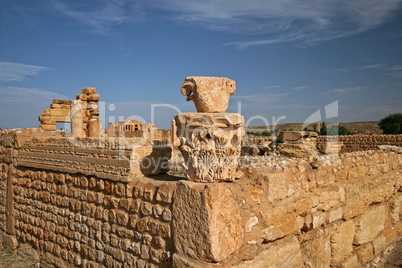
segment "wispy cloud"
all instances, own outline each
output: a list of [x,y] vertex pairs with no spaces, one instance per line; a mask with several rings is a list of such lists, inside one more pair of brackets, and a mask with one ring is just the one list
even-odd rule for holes
[[187,1],[179,0],[163,1],[153,1],[154,6],[176,13],[178,20],[200,25],[217,31],[229,31],[244,34],[259,34],[263,36],[259,38],[254,37],[244,40],[229,43],[226,45],[234,45],[240,48],[245,48],[253,46],[298,41],[309,45],[328,40],[353,35],[367,31],[376,27],[392,16],[392,12],[400,6],[401,0],[386,0],[382,1],[370,0],[339,1],[331,0],[326,1],[316,0],[299,1],[295,0],[256,0],[244,1],[222,0]]
[[282,100],[290,94],[288,93],[278,93],[276,94],[260,94],[240,95],[235,95],[231,97],[231,99],[249,102],[253,103],[255,105],[261,105],[259,104],[265,105],[274,103],[278,102]]
[[298,87],[293,87],[293,89],[297,91],[301,91],[305,89],[309,88],[309,86],[296,86]]
[[34,76],[38,74],[39,72],[43,71],[50,70],[49,68],[41,66],[31,65],[19,63],[7,62],[0,62],[0,81],[7,82],[16,81],[20,81],[30,76]]
[[376,69],[385,71],[387,75],[393,78],[398,79],[402,79],[402,65],[399,65],[389,66],[385,64],[375,64],[371,65],[367,65],[362,67],[364,69]]
[[2,128],[14,128],[37,127],[39,126],[38,117],[42,110],[48,108],[53,99],[67,99],[67,97],[63,95],[54,92],[42,90],[35,88],[28,88],[9,86],[0,86],[0,123]]
[[54,6],[55,10],[76,20],[91,27],[92,32],[105,35],[110,33],[110,29],[114,26],[124,23],[128,23],[136,21],[143,20],[145,16],[145,12],[143,10],[141,1],[115,0],[110,0],[106,1],[102,0],[97,2],[97,5],[87,6],[82,3],[76,6],[69,5],[59,1],[54,1]]
[[343,94],[350,92],[357,91],[359,91],[365,88],[366,87],[346,87],[344,88],[336,88],[332,90],[328,91],[322,94],[336,93]]
[[384,64],[371,64],[373,65],[368,65],[361,67],[364,69],[383,69],[387,66]]

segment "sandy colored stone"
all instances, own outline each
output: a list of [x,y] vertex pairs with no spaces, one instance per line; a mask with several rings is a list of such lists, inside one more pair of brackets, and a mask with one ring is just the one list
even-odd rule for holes
[[344,222],[336,223],[330,237],[331,247],[331,264],[338,264],[342,262],[353,250],[353,240],[355,233],[355,225],[352,219]]
[[302,132],[298,131],[281,131],[278,135],[277,139],[283,141],[296,141],[302,138]]
[[186,178],[192,181],[203,182],[226,181],[235,181],[237,174],[238,160],[240,156],[241,148],[241,141],[244,134],[244,117],[236,113],[181,113],[175,116],[175,120],[177,127],[177,134],[180,140],[181,144],[179,148],[185,160],[183,164],[185,171]]
[[47,131],[55,131],[57,128],[56,124],[52,125],[44,124],[42,124],[38,127],[41,129]]
[[98,94],[89,94],[87,98],[88,101],[99,101],[100,99],[100,95]]
[[212,77],[195,76],[191,77],[186,77],[181,89],[181,93],[185,96],[187,96],[186,100],[189,101],[191,100],[194,101],[197,111],[201,113],[225,113],[228,107],[229,101],[229,97],[236,92],[236,86],[235,81],[227,78],[221,77]]
[[302,267],[302,263],[301,252],[299,243],[297,238],[293,235],[287,237],[268,244],[261,245],[256,257],[252,260],[242,262],[231,267],[238,268],[249,268],[247,267],[259,268],[274,267],[279,268]]
[[356,248],[354,251],[357,257],[357,258],[361,264],[365,264],[372,260],[374,258],[373,251],[373,247],[371,243],[367,243],[363,245]]
[[393,195],[394,189],[394,180],[392,176],[386,175],[378,177],[370,178],[370,180],[360,180],[349,183],[344,183],[345,191],[345,199],[344,218],[349,219],[354,217],[360,215],[366,211],[368,207],[371,203],[379,203],[389,198]]
[[346,259],[341,263],[340,267],[345,268],[360,268],[361,266],[356,255],[352,254],[354,255],[352,255]]
[[384,235],[381,234],[372,241],[373,245],[374,255],[377,256],[385,249],[386,245],[386,240],[384,236]]
[[304,254],[306,254],[308,261],[313,267],[322,268],[330,266],[331,255],[330,238],[324,231],[320,230],[320,236],[314,238],[310,240],[304,241],[301,247]]
[[90,119],[88,127],[88,137],[94,137],[96,138],[100,136],[100,121],[97,119]]
[[272,241],[290,234],[299,230],[303,227],[304,222],[304,218],[301,216],[304,216],[311,211],[313,204],[311,198],[303,198],[296,200],[287,200],[268,209],[262,212],[263,224],[262,238],[267,241]]
[[206,185],[192,182],[181,181],[177,185],[174,195],[172,222],[174,242],[177,252],[188,256],[192,258],[203,260],[210,262],[215,261],[221,261],[225,259],[242,245],[243,237],[241,222],[240,211],[237,204],[234,199],[231,190],[223,184],[210,184]]
[[13,251],[17,249],[18,245],[18,243],[17,239],[14,235],[10,235],[5,233],[3,233],[2,238],[2,242],[4,247],[8,249],[13,250]]
[[354,244],[361,245],[374,240],[380,232],[384,230],[385,216],[385,205],[374,206],[369,208],[366,213],[358,217],[354,220],[355,224],[355,228],[356,232],[354,240]]
[[91,87],[87,87],[82,89],[82,94],[96,94],[96,88]]
[[83,108],[81,100],[74,100],[73,102],[72,100],[71,111],[71,132],[73,137],[85,137],[85,135],[83,127],[83,119],[84,115],[83,112]]

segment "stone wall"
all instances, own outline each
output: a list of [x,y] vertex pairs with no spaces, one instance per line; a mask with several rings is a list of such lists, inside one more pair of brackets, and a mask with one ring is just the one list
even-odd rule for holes
[[26,245],[38,251],[43,267],[291,267],[327,267],[331,266],[354,267],[371,261],[402,235],[402,168],[402,154],[390,151],[372,150],[320,156],[313,160],[283,157],[261,156],[240,158],[241,168],[236,180],[232,182],[197,183],[166,175],[153,176],[167,171],[169,167],[164,164],[173,156],[169,146],[153,146],[143,138],[121,139],[72,139],[65,137],[52,137],[34,138],[38,134],[5,131],[0,133],[0,234],[5,246],[15,249]]
[[[207,184],[200,189],[199,184],[190,182],[180,182],[176,191],[173,204],[173,230],[179,228],[182,232],[174,233],[175,244],[180,238],[180,246],[173,257],[173,265],[179,267],[215,267],[215,262],[224,267],[327,267],[331,266],[350,267],[357,267],[372,260],[402,235],[402,216],[400,208],[402,204],[402,154],[382,151],[365,151],[336,155],[325,155],[312,162],[303,159],[264,157],[247,157],[243,167],[244,177],[231,183]],[[176,227],[182,219],[180,215],[192,209],[200,214],[195,220],[187,220],[185,228]],[[191,201],[186,204],[178,201],[178,194],[187,196]],[[196,206],[203,197],[207,206]],[[185,229],[193,230],[183,236]],[[208,225],[207,219],[216,221]],[[195,245],[193,241],[202,241]]]
[[22,243],[28,243],[38,250],[44,261],[57,267],[79,266],[88,267],[97,267],[102,264],[108,267],[129,267],[133,265],[144,267],[166,266],[172,254],[173,247],[172,234],[170,225],[172,196],[175,184],[167,182],[155,182],[151,179],[134,180],[128,183],[117,182],[106,179],[100,179],[94,176],[75,175],[59,172],[49,172],[19,168],[13,185],[15,214],[15,233],[18,240]]
[[342,145],[341,152],[351,152],[358,151],[373,150],[377,149],[377,145],[392,145],[402,147],[402,135],[348,135],[344,136],[319,136],[316,141],[318,147],[326,143],[337,142]]

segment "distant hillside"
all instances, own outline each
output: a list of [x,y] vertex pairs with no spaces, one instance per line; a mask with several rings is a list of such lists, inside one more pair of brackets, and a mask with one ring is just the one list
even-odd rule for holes
[[[344,123],[340,123],[340,126],[344,126],[345,127],[354,134],[382,134],[382,130],[380,129],[378,125],[379,121],[368,121],[366,122],[360,122]],[[299,131],[302,130],[303,124],[304,123],[287,123],[283,124],[280,124],[269,128],[270,131],[275,128],[279,131],[288,130],[295,130]],[[264,127],[259,126],[257,127],[247,127],[246,131],[257,132],[261,132],[267,129]],[[313,128],[313,124],[310,125],[306,128],[312,130]],[[331,125],[331,123],[328,124]]]

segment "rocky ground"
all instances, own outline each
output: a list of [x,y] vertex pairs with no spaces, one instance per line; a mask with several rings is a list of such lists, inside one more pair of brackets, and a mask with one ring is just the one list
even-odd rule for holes
[[[399,240],[399,242],[387,248],[381,256],[375,259],[369,264],[365,267],[372,268],[376,267],[381,268],[398,268],[402,267],[402,240]],[[40,266],[36,263],[31,258],[21,256],[17,253],[0,247],[0,267],[5,268],[35,268]]]
[[34,261],[26,257],[21,256],[16,253],[6,249],[2,248],[0,248],[0,267],[5,268],[35,268],[40,266],[36,265]]

